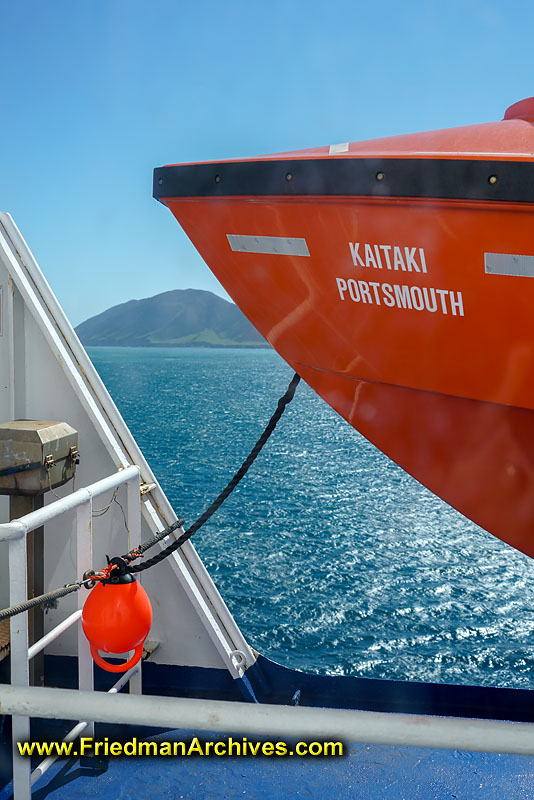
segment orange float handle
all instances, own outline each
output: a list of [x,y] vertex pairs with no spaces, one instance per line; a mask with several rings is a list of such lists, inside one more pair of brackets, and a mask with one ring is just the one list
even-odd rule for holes
[[101,657],[98,649],[90,642],[90,651],[95,663],[105,670],[111,672],[124,672],[135,666],[142,656],[143,648],[143,642],[136,646],[133,656],[125,663],[117,664],[111,664],[107,662]]

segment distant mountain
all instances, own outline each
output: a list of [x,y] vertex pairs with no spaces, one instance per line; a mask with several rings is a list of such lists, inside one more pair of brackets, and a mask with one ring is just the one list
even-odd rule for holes
[[235,305],[208,291],[193,289],[169,291],[143,300],[133,300],[113,307],[104,312],[85,321],[75,329],[84,345],[125,346],[153,346],[258,347],[269,347],[268,343],[255,329]]

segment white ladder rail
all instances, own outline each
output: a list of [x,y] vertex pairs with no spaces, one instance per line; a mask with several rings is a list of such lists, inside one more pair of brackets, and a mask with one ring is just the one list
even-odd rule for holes
[[[141,528],[140,474],[138,466],[129,466],[124,469],[18,519],[0,525],[0,540],[9,541],[10,605],[17,605],[27,600],[27,534],[65,513],[72,512],[76,513],[76,565],[77,573],[92,566],[92,499],[125,484],[128,498],[127,508],[128,550],[140,544]],[[11,686],[23,690],[29,688],[29,661],[74,624],[78,624],[78,686],[81,691],[94,691],[93,661],[89,644],[79,624],[86,596],[81,590],[78,594],[78,609],[30,647],[28,645],[28,611],[10,618],[11,658]],[[13,788],[15,800],[31,800],[31,787],[53,764],[57,757],[47,757],[32,773],[30,759],[19,755],[17,743],[30,740],[30,716],[17,714],[13,717],[12,732]],[[142,669],[140,661],[119,679],[108,693],[116,693],[129,681],[131,693],[141,695]],[[81,719],[67,734],[63,741],[71,741],[87,728],[89,736],[94,737],[94,721]]]

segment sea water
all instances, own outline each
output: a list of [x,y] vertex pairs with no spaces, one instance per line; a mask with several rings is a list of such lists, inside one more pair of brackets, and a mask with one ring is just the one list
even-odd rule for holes
[[[486,533],[434,496],[369,443],[302,382],[279,425],[246,477],[217,513],[195,536],[193,542],[249,643],[265,655],[287,666],[322,673],[533,688],[534,647],[533,568],[530,559]],[[273,350],[90,348],[89,354],[176,511],[190,525],[220,492],[255,443],[293,374]]]

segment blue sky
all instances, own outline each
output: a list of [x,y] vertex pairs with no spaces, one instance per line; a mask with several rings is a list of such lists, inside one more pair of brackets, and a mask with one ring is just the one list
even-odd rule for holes
[[202,287],[226,296],[170,214],[151,197],[152,168],[163,163],[236,157],[499,119],[509,104],[534,94],[533,3],[472,0],[398,2],[346,0],[329,2],[227,0],[223,2],[168,0],[20,0],[16,3],[0,2],[0,64],[3,84],[0,95],[0,208],[12,214],[74,325],[126,299],[147,297],[174,288]]

